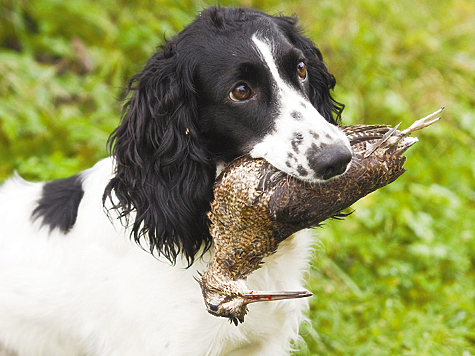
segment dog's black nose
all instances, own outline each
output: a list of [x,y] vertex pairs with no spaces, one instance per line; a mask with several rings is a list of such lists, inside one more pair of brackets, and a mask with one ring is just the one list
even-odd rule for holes
[[331,145],[325,145],[316,151],[312,156],[308,157],[309,165],[314,170],[316,178],[326,180],[344,173],[348,165],[352,158],[351,150],[346,146],[339,144],[335,144]]

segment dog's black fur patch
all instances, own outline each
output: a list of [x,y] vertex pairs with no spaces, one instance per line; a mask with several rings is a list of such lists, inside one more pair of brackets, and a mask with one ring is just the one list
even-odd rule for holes
[[77,175],[71,177],[47,182],[43,187],[42,196],[38,201],[37,205],[32,214],[33,220],[42,219],[42,226],[48,226],[51,230],[58,229],[65,234],[69,232],[76,222],[79,206],[84,194],[81,177]]

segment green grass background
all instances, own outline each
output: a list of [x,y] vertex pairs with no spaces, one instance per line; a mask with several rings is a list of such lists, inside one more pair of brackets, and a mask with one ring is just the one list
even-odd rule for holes
[[[355,213],[343,221],[331,221],[316,231],[316,252],[308,278],[308,288],[316,294],[310,302],[309,322],[300,328],[304,341],[296,355],[475,355],[475,2],[471,0],[352,0],[293,1],[243,0],[222,1],[220,5],[249,6],[274,14],[298,14],[306,32],[322,50],[326,62],[338,80],[334,96],[347,105],[343,116],[345,124],[400,123],[405,126],[445,105],[442,121],[418,134],[421,141],[408,151],[407,172],[396,182],[354,204]],[[122,89],[129,77],[139,70],[157,45],[183,28],[201,8],[217,3],[213,1],[89,0],[1,0],[0,5],[0,182],[15,170],[29,180],[42,180],[68,176],[88,167],[106,154],[106,138],[119,121]]]

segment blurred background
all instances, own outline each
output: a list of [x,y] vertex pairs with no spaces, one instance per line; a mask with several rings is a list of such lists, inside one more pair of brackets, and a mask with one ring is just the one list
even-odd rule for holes
[[[243,0],[218,2],[223,6],[248,6],[273,14],[298,15],[305,32],[321,50],[328,67],[338,80],[333,97],[347,105],[342,117],[344,124],[400,123],[405,127],[445,105],[441,122],[417,134],[421,141],[408,151],[407,172],[395,182],[354,204],[355,212],[343,221],[330,221],[315,231],[315,257],[307,277],[308,287],[314,294],[308,314],[309,322],[301,326],[302,343],[295,355],[475,355],[475,2],[471,0],[331,0],[299,1]],[[158,45],[188,24],[202,8],[219,3],[215,1],[91,0],[1,0],[0,5],[0,182],[16,171],[27,179],[36,181],[68,176],[91,166],[99,159],[107,155],[106,142],[109,134],[119,122],[123,89],[129,77],[139,70]]]

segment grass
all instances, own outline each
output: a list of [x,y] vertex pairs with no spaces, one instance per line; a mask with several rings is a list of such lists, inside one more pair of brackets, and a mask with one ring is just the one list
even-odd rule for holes
[[[421,142],[408,150],[407,172],[396,182],[355,203],[355,213],[343,221],[329,221],[323,229],[316,230],[316,251],[308,278],[308,287],[315,295],[310,304],[309,321],[300,328],[304,342],[296,355],[475,355],[475,85],[475,30],[475,7],[472,0],[404,0],[393,2],[378,0],[262,1],[222,1],[220,5],[247,5],[273,13],[298,14],[306,32],[321,49],[328,66],[337,79],[335,97],[346,104],[344,124],[403,123],[403,127],[445,105],[443,120],[420,134]],[[68,176],[88,167],[107,154],[104,143],[120,117],[122,88],[128,79],[142,66],[155,47],[190,22],[198,11],[213,2],[185,0],[173,1],[78,0],[71,2],[52,0],[4,0],[0,5],[0,181],[16,171],[30,180],[42,180]]]

